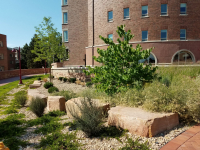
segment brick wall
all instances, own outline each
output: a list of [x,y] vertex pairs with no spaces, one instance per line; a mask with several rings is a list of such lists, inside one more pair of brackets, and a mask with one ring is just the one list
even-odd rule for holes
[[62,25],[62,30],[67,30],[68,28],[68,41],[70,42],[65,42],[65,46],[70,50],[69,55],[69,60],[64,62],[64,66],[67,65],[75,65],[73,66],[80,65],[85,65],[85,48],[88,44],[88,0],[68,0],[68,5],[66,6],[62,6],[62,10],[65,11],[67,10],[68,12],[68,24],[66,24]]
[[[4,71],[0,72],[0,80],[3,79],[12,78],[10,77],[15,77],[19,76],[19,70],[12,70],[8,71]],[[43,74],[44,73],[44,69],[42,68],[38,68],[36,69],[22,69],[21,71],[22,75],[39,74]],[[47,68],[47,72],[49,72],[49,70],[51,69]]]
[[3,43],[3,47],[0,46],[0,53],[3,54],[3,59],[0,59],[0,66],[3,66],[4,68],[4,70],[8,70],[9,69],[8,64],[8,59],[7,46],[6,35],[0,34],[0,41],[4,42]]

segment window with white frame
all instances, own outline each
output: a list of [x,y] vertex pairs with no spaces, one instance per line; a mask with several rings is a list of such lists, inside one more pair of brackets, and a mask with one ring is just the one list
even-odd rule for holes
[[161,30],[161,40],[167,40],[167,30]]
[[67,5],[67,0],[63,0],[63,5]]
[[63,24],[67,24],[68,22],[68,14],[69,13],[65,12],[63,14]]
[[4,55],[0,53],[0,59],[4,59]]
[[112,40],[113,42],[113,34],[108,34],[108,38]]
[[167,15],[167,4],[161,4],[161,15]]
[[108,22],[112,22],[113,20],[113,11],[109,11],[108,14]]
[[3,47],[3,43],[4,42],[0,41],[0,47]]
[[0,71],[4,71],[4,66],[0,66]]
[[124,8],[124,19],[129,19],[130,17],[129,12],[129,8]]
[[148,16],[148,6],[142,6],[142,17]]
[[180,6],[180,14],[186,14],[187,8],[187,3],[181,3]]
[[148,31],[142,31],[142,41],[147,41],[148,39]]
[[68,30],[64,31],[63,32],[63,36],[64,42],[68,42]]
[[180,29],[180,40],[186,40],[186,29]]

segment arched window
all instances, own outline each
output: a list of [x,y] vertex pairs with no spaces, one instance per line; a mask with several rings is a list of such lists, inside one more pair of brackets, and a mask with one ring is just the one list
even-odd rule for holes
[[189,65],[194,63],[195,61],[194,55],[189,51],[185,50],[180,50],[182,51],[178,51],[173,57],[173,63],[172,61],[173,65]]
[[150,64],[157,64],[157,60],[154,54],[151,53],[149,57],[147,59],[143,59],[139,60],[139,63]]
[[0,47],[3,47],[3,43],[4,42],[0,41]]

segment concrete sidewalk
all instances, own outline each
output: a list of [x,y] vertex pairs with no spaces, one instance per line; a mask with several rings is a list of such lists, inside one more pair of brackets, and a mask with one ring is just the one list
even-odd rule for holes
[[[9,83],[20,79],[19,77],[20,76],[16,77],[5,79],[0,80],[0,86],[1,86],[5,85]],[[42,74],[32,74],[30,75],[26,75],[22,76],[22,79],[23,79],[34,76],[39,75],[44,75]],[[23,82],[24,81],[22,81],[22,82]]]

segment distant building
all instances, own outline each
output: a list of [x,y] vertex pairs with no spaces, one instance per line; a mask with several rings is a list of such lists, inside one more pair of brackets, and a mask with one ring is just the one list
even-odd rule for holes
[[[155,46],[150,56],[148,59],[139,61],[142,63],[152,63],[158,65],[189,65],[198,63],[200,60],[200,17],[199,13],[200,4],[200,0],[130,0],[66,0],[62,0],[62,22],[63,42],[65,43],[66,49],[69,53],[69,60],[64,62],[64,66],[99,65],[98,63],[92,60],[92,56],[98,56],[97,48],[106,49],[107,45],[99,38],[99,35],[111,38],[116,44],[118,36],[116,32],[118,26],[125,24],[126,30],[130,30],[135,36],[130,42],[134,47],[140,43],[144,50]],[[94,15],[94,24],[93,21],[93,13]],[[93,1],[94,3],[94,10],[93,7]]]
[[16,60],[15,56],[15,52],[12,52],[12,48],[8,48],[7,45],[7,40],[6,35],[0,34],[0,71],[4,71],[11,70],[15,69],[15,64],[16,64],[15,60]]

